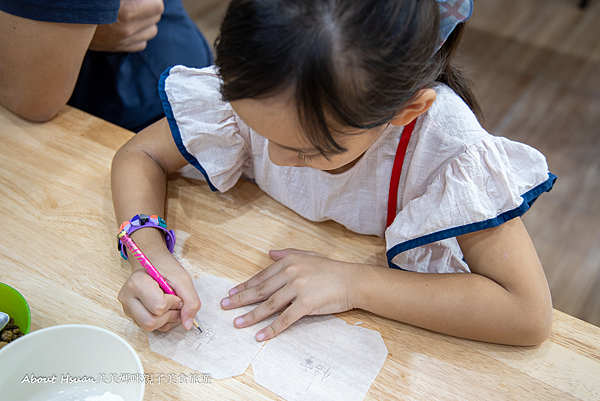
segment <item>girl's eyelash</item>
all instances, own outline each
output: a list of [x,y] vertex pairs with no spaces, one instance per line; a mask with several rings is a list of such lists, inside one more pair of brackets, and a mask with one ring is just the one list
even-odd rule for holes
[[307,155],[300,153],[298,153],[298,157],[304,161],[311,161],[318,158],[322,157],[322,154],[318,153],[320,154]]

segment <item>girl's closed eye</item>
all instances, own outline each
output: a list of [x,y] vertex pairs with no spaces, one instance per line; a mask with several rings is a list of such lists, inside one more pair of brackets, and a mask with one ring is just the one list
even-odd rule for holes
[[297,157],[306,162],[312,161],[319,158],[324,157],[322,153],[318,153],[309,155],[298,152],[297,155]]

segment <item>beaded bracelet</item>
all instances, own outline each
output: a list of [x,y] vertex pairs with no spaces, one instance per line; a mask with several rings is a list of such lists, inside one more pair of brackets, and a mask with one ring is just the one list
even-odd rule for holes
[[[120,227],[119,232],[125,231],[129,235],[141,228],[152,227],[159,229],[165,232],[165,239],[168,250],[173,253],[176,240],[175,234],[173,230],[168,230],[165,220],[156,215],[149,216],[144,214],[140,214],[135,216],[130,220],[123,222]],[[118,243],[118,249],[123,259],[127,260],[128,259],[126,247],[119,238]]]

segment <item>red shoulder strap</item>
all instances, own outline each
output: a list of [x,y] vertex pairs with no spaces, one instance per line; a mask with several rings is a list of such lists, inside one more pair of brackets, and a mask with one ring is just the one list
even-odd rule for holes
[[415,125],[417,120],[416,118],[404,127],[399,143],[395,157],[390,182],[390,189],[388,201],[387,220],[386,228],[390,226],[396,217],[397,201],[399,182],[407,147]]

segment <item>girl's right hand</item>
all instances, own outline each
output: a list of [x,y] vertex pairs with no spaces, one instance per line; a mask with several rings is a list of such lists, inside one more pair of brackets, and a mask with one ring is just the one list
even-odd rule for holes
[[192,326],[194,318],[200,308],[201,303],[190,276],[172,255],[168,253],[162,258],[152,258],[156,261],[155,266],[160,266],[159,271],[179,296],[165,294],[155,280],[137,263],[132,274],[123,286],[118,295],[118,299],[122,304],[125,315],[131,318],[143,329],[147,331],[159,330],[167,331],[174,327],[180,322],[188,331]]

